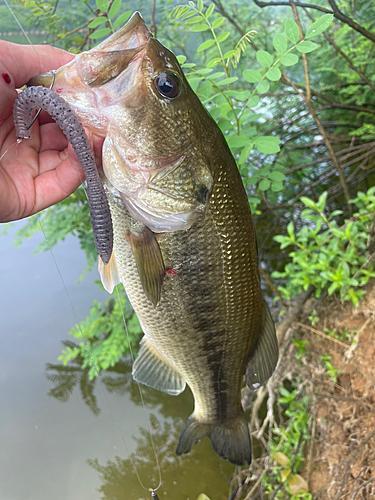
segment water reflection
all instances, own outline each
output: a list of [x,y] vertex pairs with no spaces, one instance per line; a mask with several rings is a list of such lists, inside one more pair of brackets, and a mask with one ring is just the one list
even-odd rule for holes
[[[149,388],[142,388],[143,397],[149,416],[153,439],[161,467],[163,484],[158,492],[159,498],[171,498],[175,500],[196,500],[199,494],[203,492],[213,500],[224,500],[228,499],[229,482],[235,467],[215,456],[207,437],[188,455],[177,457],[174,452],[185,421],[193,410],[193,398],[189,390],[176,398]],[[135,451],[130,457],[124,458],[117,456],[103,464],[96,458],[88,458],[88,464],[99,473],[101,484],[99,491],[103,500],[150,499],[150,494],[142,488],[133,470],[134,462],[141,478],[147,487],[157,485],[159,478],[151,439],[146,425],[137,428],[138,436],[133,438],[136,444]],[[96,416],[101,410],[98,405],[98,400],[95,394],[101,383],[109,398],[111,393],[128,396],[135,406],[140,406],[141,402],[137,384],[133,380],[131,374],[131,360],[126,358],[102,374],[100,380],[89,381],[88,369],[81,370],[82,359],[78,358],[68,366],[57,364],[46,364],[46,377],[54,385],[49,392],[50,396],[64,402],[68,401],[76,386],[79,390],[83,401]],[[131,433],[137,429],[131,429],[123,436],[128,445],[131,439]],[[64,346],[73,348],[75,343],[64,342]],[[123,415],[126,422],[126,413],[132,409],[127,407]],[[120,431],[117,438],[121,441]]]

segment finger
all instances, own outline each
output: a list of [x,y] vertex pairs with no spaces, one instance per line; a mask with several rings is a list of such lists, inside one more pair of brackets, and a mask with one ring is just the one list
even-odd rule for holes
[[53,123],[54,121],[53,119],[46,111],[42,110],[39,115],[38,118],[39,124],[42,125],[48,123]]
[[35,179],[35,205],[32,213],[36,213],[57,203],[63,200],[73,193],[79,186],[82,182],[82,172],[73,166],[69,158],[59,164],[56,169],[44,172]]
[[48,123],[40,126],[40,138],[41,136],[40,145],[40,153],[50,150],[54,150],[63,151],[66,147],[67,149],[68,141],[66,137],[57,123],[53,122],[54,123]]
[[[46,45],[37,45],[33,46],[27,45],[21,45],[4,41],[0,41],[0,52],[2,62],[9,72],[9,76],[11,79],[10,85],[14,88],[19,88],[26,84],[32,77],[59,67],[71,61],[75,56],[70,53],[60,49]],[[4,84],[6,79],[3,76]]]
[[0,41],[0,52],[1,56],[0,69],[0,124],[4,120],[11,114],[14,101],[17,96],[16,88],[22,87],[32,77],[59,67],[67,63],[75,57],[66,51],[49,46],[38,45],[34,46],[27,46],[16,44],[10,42]]
[[[40,138],[38,121],[36,121],[32,128],[31,138],[23,140],[18,144],[14,129],[8,134],[3,143],[1,150],[6,152],[2,158],[1,163],[4,168],[8,169],[10,165],[17,165],[19,162],[32,168],[34,178],[38,173],[39,163],[38,154],[40,147]],[[10,116],[7,121],[13,119]]]

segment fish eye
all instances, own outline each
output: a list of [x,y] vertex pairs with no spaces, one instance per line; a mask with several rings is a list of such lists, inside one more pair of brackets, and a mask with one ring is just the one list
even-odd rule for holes
[[162,97],[166,97],[170,99],[175,99],[179,97],[181,88],[180,82],[178,77],[174,74],[163,72],[155,77],[154,83],[157,90]]

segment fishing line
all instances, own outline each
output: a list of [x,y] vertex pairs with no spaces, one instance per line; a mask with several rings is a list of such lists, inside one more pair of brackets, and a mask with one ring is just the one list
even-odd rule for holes
[[[44,229],[39,214],[35,214],[51,255],[65,292],[72,311],[80,333],[85,342],[84,346],[90,356],[94,368],[98,377],[103,394],[107,404],[111,412],[111,415],[116,425],[121,437],[123,443],[133,467],[133,471],[137,478],[142,488],[146,491],[156,492],[162,486],[161,470],[151,431],[150,425],[141,389],[139,383],[137,382],[143,407],[145,414],[151,441],[157,465],[159,476],[159,485],[155,488],[149,488],[145,487],[141,479],[134,461],[127,445],[120,426],[105,391],[101,373],[92,355],[92,353],[89,347],[89,342],[87,338],[84,334],[78,319],[77,314],[61,272],[51,246]],[[128,330],[119,294],[118,287],[116,287],[117,294],[125,327],[129,348],[131,355],[132,361],[134,364],[134,357],[130,342]]]
[[8,0],[4,0],[5,3],[7,7],[11,14],[14,18],[24,35],[33,49],[43,67],[47,70],[47,69],[44,63],[40,57],[38,53],[30,39],[20,23],[14,13],[7,1]]
[[0,161],[4,158],[7,153],[15,146],[19,144],[22,141],[18,139],[10,146],[10,147],[6,149],[6,150],[0,157]]
[[[141,479],[136,465],[127,445],[120,426],[108,399],[101,376],[100,371],[93,357],[90,349],[88,340],[84,334],[78,319],[77,314],[60,270],[48,239],[43,227],[39,214],[35,214],[57,271],[61,281],[81,335],[85,342],[84,346],[89,354],[101,386],[105,400],[111,412],[112,417],[116,425],[127,453],[133,466],[133,472],[136,476],[142,488],[146,491],[151,492],[152,498],[158,499],[156,492],[162,485],[161,469],[151,429],[150,423],[144,402],[142,390],[139,383],[137,383],[142,404],[146,419],[151,442],[157,466],[159,478],[159,485],[155,488],[149,488],[145,487]],[[6,0],[4,0],[5,4],[17,23],[26,38],[36,54],[42,66],[47,69],[30,39],[23,28]],[[119,293],[117,286],[116,290],[123,320],[132,361],[134,364],[134,356],[130,341],[129,334],[123,309]],[[28,127],[30,129],[38,116],[41,110],[40,109]],[[14,145],[21,141],[17,141],[16,143],[9,147],[1,157],[0,161],[5,155]],[[52,81],[50,88],[53,86],[55,78],[54,72],[52,72]],[[83,188],[85,193],[87,198],[87,193],[85,188]]]
[[[154,455],[157,465],[159,476],[159,483],[157,487],[152,491],[157,491],[162,484],[161,469],[158,456],[155,445],[151,428],[150,422],[144,401],[142,388],[141,388],[140,384],[137,380],[136,382],[138,386],[139,393],[143,408],[148,427],[148,431],[149,433]],[[131,345],[130,338],[122,304],[120,299],[119,290],[119,286],[115,286],[121,311],[125,329],[132,362],[133,365],[135,360],[133,353],[133,350]],[[141,484],[142,483],[137,472],[137,476]]]

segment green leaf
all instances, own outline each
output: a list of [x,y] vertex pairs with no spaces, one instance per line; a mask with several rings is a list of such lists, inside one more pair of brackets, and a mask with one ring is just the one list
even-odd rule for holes
[[207,8],[206,12],[206,16],[207,18],[210,17],[214,10],[215,6],[216,5],[212,4]]
[[197,70],[197,73],[205,75],[209,74],[213,71],[212,70],[211,68],[204,68]]
[[220,72],[216,72],[210,75],[210,79],[213,80],[220,78],[224,76],[225,76],[225,72],[223,71],[218,71]]
[[270,136],[259,136],[261,137],[256,137],[254,140],[256,147],[261,153],[268,154],[274,154],[280,151],[279,142],[280,144],[280,139],[276,137]]
[[316,205],[314,201],[306,197],[303,197],[303,195],[300,199],[304,205],[311,208],[316,209]]
[[92,39],[96,39],[104,37],[111,33],[111,30],[108,28],[102,28],[104,29],[100,29],[89,35],[89,38]]
[[258,177],[248,177],[250,178],[246,178],[245,180],[248,185],[254,185],[258,183],[259,179]]
[[231,32],[226,32],[222,34],[217,38],[219,39],[217,39],[219,43],[223,42],[229,37],[230,33]]
[[228,78],[224,78],[224,79],[217,82],[216,81],[216,85],[220,86],[223,85],[228,85],[232,83],[233,83],[238,80],[238,77],[230,77]]
[[294,240],[294,226],[293,222],[290,222],[287,227],[287,231],[290,237],[290,238]]
[[184,15],[184,14],[189,13],[190,16],[192,14],[191,9],[187,6],[180,6],[182,5],[175,7],[169,15],[171,18],[178,19]]
[[202,494],[201,493],[197,499],[198,500],[210,500],[210,498],[206,495],[203,493]]
[[121,7],[122,1],[123,0],[114,0],[114,1],[111,6],[109,12],[109,17],[112,19],[117,15]]
[[[241,166],[244,165],[248,157],[250,152],[251,146],[247,146],[249,147],[243,147],[241,151],[240,156],[238,160],[238,164]],[[365,279],[367,278],[363,278],[363,280]],[[246,182],[246,179],[245,180]]]
[[221,62],[221,59],[219,58],[215,58],[213,59],[206,64],[207,68],[211,68],[215,66]]
[[260,98],[257,96],[252,96],[247,103],[247,106],[250,108],[256,107],[259,103],[260,102]]
[[320,195],[317,205],[319,208],[321,212],[323,212],[325,208],[327,197],[328,196],[328,192],[326,191]]
[[263,94],[261,93],[265,93],[269,90],[270,86],[269,82],[265,80],[264,80],[257,85],[256,89],[258,93]]
[[299,52],[304,53],[308,53],[314,51],[315,49],[319,47],[319,45],[313,42],[307,41],[303,41],[296,45],[296,48]]
[[90,28],[95,28],[100,25],[108,21],[107,17],[103,16],[99,16],[101,17],[97,17],[87,26]]
[[275,49],[278,53],[284,53],[287,49],[287,42],[284,35],[280,34],[276,34],[273,39],[273,45]]
[[235,53],[234,49],[232,49],[228,51],[224,54],[224,56],[222,57],[227,58],[231,58],[234,54]]
[[96,0],[96,4],[97,8],[103,12],[107,12],[109,4],[108,0]]
[[262,76],[260,72],[255,70],[250,70],[248,69],[243,71],[243,76],[245,80],[251,83],[255,83],[260,81],[262,77]]
[[297,25],[295,21],[291,19],[287,19],[285,22],[284,26],[284,30],[287,37],[291,42],[295,44],[298,42],[299,38],[299,30]]
[[271,184],[269,180],[267,179],[263,179],[259,184],[259,189],[263,191],[268,190]]
[[268,178],[273,181],[280,182],[281,182],[285,179],[285,175],[282,172],[275,170],[268,174]]
[[231,90],[227,90],[222,93],[225,95],[232,96],[236,98],[236,99],[240,101],[244,101],[250,97],[250,91],[246,90],[242,91]]
[[214,29],[221,26],[225,20],[225,18],[224,17],[220,17],[216,19],[212,24],[212,26]]
[[180,64],[182,65],[186,60],[187,59],[185,55],[179,55],[178,54],[177,59],[179,63]]
[[215,44],[215,40],[211,39],[204,41],[199,47],[198,46],[197,52],[201,52],[209,48],[213,45]]
[[266,77],[271,81],[276,81],[280,80],[281,76],[281,73],[279,69],[275,67],[271,68],[270,68],[266,74]]
[[124,25],[130,17],[132,13],[131,11],[126,11],[119,16],[113,24],[114,29],[116,29],[116,30]]
[[278,192],[282,190],[284,186],[283,185],[282,183],[277,182],[273,182],[271,188],[273,192]]
[[269,67],[272,65],[273,59],[271,55],[267,52],[263,50],[259,50],[256,52],[256,56],[257,60],[261,66],[265,67]]
[[192,17],[188,19],[187,18],[186,24],[195,24],[202,21],[202,16],[198,15],[193,17]]
[[198,0],[197,5],[198,10],[201,11],[203,10],[203,0]]
[[333,15],[331,14],[326,14],[317,19],[310,27],[305,37],[306,39],[309,38],[316,36],[324,31],[329,27],[333,20]]
[[190,29],[191,32],[201,32],[209,30],[209,26],[206,24],[198,24],[200,25],[192,26]]
[[249,137],[242,135],[235,135],[237,136],[232,136],[226,137],[228,145],[232,148],[239,148],[244,147],[249,145],[252,141]]
[[286,54],[281,57],[280,61],[283,65],[288,66],[296,65],[299,59],[297,55],[295,54],[293,54],[289,53],[291,54]]

